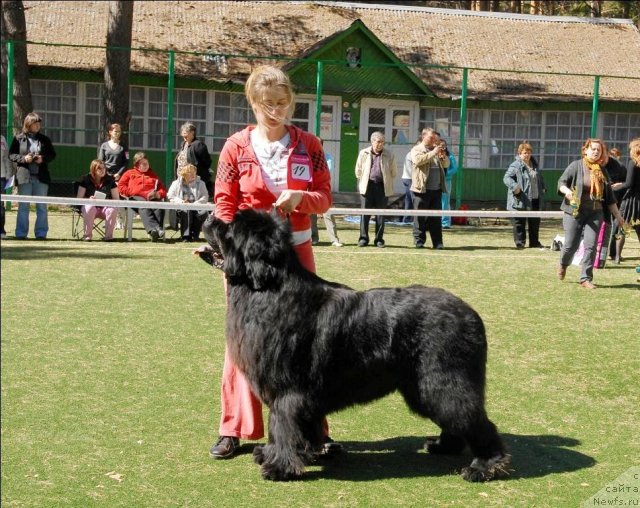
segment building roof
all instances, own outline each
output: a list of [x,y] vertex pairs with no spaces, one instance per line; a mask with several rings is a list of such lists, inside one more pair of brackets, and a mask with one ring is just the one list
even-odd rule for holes
[[[255,57],[294,59],[306,54],[320,42],[348,29],[355,20],[360,20],[390,50],[415,73],[436,96],[446,98],[460,96],[463,67],[469,67],[468,98],[482,100],[591,101],[594,87],[593,75],[600,75],[600,100],[640,102],[640,32],[630,20],[538,16],[413,7],[332,2],[138,1],[134,4],[132,47],[230,55],[251,55]],[[106,41],[108,1],[49,1],[24,1],[28,41],[104,47]],[[104,50],[30,45],[28,51],[31,65],[102,71],[105,62]],[[202,56],[179,55],[176,59],[176,75],[228,82],[243,82],[254,63],[246,58],[226,58],[223,65],[203,61]],[[135,51],[132,55],[132,71],[163,75],[167,69],[167,57],[164,53]],[[516,73],[490,72],[485,69],[518,69]],[[433,68],[429,65],[454,66],[458,69]]]

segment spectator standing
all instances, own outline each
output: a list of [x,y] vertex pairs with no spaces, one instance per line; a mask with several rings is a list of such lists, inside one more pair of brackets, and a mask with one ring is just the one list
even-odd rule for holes
[[107,174],[113,177],[116,183],[122,176],[126,170],[128,163],[128,152],[121,142],[122,129],[121,125],[117,123],[113,123],[108,126],[108,133],[109,139],[99,147],[98,152],[97,159],[104,161]]
[[[150,167],[149,162],[144,152],[138,152],[134,155],[133,162],[133,168],[125,172],[118,183],[118,190],[121,195],[134,200],[147,201],[161,201],[165,199],[166,195],[166,188],[158,177]],[[139,213],[146,231],[153,243],[164,237],[165,232],[163,228],[164,210],[152,208],[140,208]]]
[[595,259],[597,238],[603,218],[603,207],[608,207],[620,226],[624,227],[624,220],[617,207],[608,175],[602,168],[606,148],[600,139],[588,138],[582,148],[582,158],[569,164],[559,179],[557,187],[559,195],[564,196],[561,206],[565,238],[557,271],[560,280],[565,279],[567,267],[571,264],[582,237],[584,241],[584,254],[580,263],[579,284],[586,289],[595,289],[593,282],[593,268]]
[[[542,207],[543,196],[546,191],[543,177],[536,160],[532,155],[532,146],[528,143],[521,143],[518,147],[516,158],[510,165],[503,177],[503,181],[507,188],[507,202],[506,209],[510,211],[539,211]],[[529,248],[543,248],[539,240],[539,233],[540,217],[513,217],[512,221],[513,229],[513,239],[517,249],[525,248],[527,237],[527,222],[529,231]]]
[[[335,218],[332,214],[325,212],[323,215],[326,231],[334,247],[342,247],[343,245],[339,240],[337,233],[337,230]],[[317,214],[310,214],[312,230],[312,245],[317,245],[319,241],[319,237],[317,223]],[[331,181],[333,181],[334,175],[334,164],[333,157],[329,153],[325,151],[324,154],[328,169],[331,177]],[[324,146],[324,142],[321,138],[320,141],[321,145]]]
[[[445,173],[450,163],[442,145],[437,142],[438,137],[433,128],[424,128],[421,135],[421,142],[412,148],[411,157],[413,165],[411,190],[413,194],[414,210],[440,210],[442,205],[442,193],[446,191],[445,184]],[[424,217],[416,216],[414,221],[413,234],[416,248],[423,248],[426,240],[426,232],[429,232],[434,249],[443,249],[442,228],[441,218],[437,216]]]
[[[51,181],[48,164],[55,159],[56,154],[50,139],[40,132],[42,121],[41,117],[34,111],[25,116],[21,133],[14,138],[10,148],[10,160],[17,164],[16,178],[19,195],[46,196],[48,192],[48,187]],[[19,202],[15,234],[16,239],[26,239],[29,229],[29,214],[30,202]],[[36,220],[34,230],[36,239],[45,241],[48,231],[48,212],[46,203],[36,203]]]
[[[622,199],[620,207],[622,216],[625,222],[634,229],[640,242],[640,138],[634,138],[629,145],[629,151],[630,159],[627,167],[625,184],[616,185],[618,190],[624,193]],[[616,241],[617,247],[615,262],[619,263],[621,258],[621,254],[625,241],[625,237],[624,232],[620,231],[619,237]]]
[[[294,248],[302,265],[315,272],[309,214],[325,212],[331,205],[330,177],[323,151],[318,138],[288,123],[294,104],[293,90],[288,76],[280,69],[270,66],[260,66],[253,70],[245,85],[245,93],[257,120],[257,126],[250,126],[228,138],[221,152],[217,169],[215,191],[215,216],[229,223],[238,210],[246,208],[269,210],[274,207],[280,212],[288,215],[293,235]],[[253,393],[246,379],[225,351],[221,396],[222,412],[218,439],[209,451],[213,458],[230,458],[237,452],[240,438],[252,440],[261,439],[264,435],[261,403]],[[335,451],[338,445],[330,440],[325,420],[326,452]]]
[[[1,185],[0,192],[4,193],[8,181],[13,175],[12,164],[9,158],[9,147],[4,136],[0,134],[0,146],[1,150],[0,153]],[[2,202],[0,208],[0,239],[6,239],[5,222],[5,202]]]
[[[621,209],[621,204],[623,196],[627,187],[625,185],[627,173],[627,169],[620,163],[620,150],[616,148],[612,148],[609,152],[608,160],[604,166],[609,174],[612,187],[618,208]],[[605,209],[604,219],[611,229],[611,240],[609,244],[609,256],[616,264],[620,264],[621,258],[618,253],[618,246],[624,245],[624,236],[619,227],[614,217]]]
[[[178,169],[178,178],[171,184],[167,195],[170,202],[177,203],[193,203],[206,204],[209,198],[209,196],[205,185],[197,174],[197,169],[193,164],[188,164]],[[181,237],[183,242],[189,242],[198,240],[203,223],[207,215],[207,211],[193,210],[178,210],[177,213],[180,224]]]
[[184,141],[181,148],[176,157],[175,164],[176,175],[179,168],[189,164],[194,165],[197,169],[197,174],[205,185],[209,196],[213,196],[213,185],[210,172],[211,162],[211,158],[206,144],[196,137],[196,126],[190,122],[186,122],[181,126],[180,131]]
[[[108,199],[119,200],[119,194],[117,185],[113,176],[107,173],[106,165],[101,159],[96,159],[91,162],[89,172],[82,180],[78,187],[77,198],[83,198],[96,199],[96,192],[104,193],[104,197],[100,196],[100,199]],[[105,220],[105,232],[104,241],[113,241],[113,232],[116,224],[117,210],[115,207],[106,206],[102,207],[91,205],[82,205],[82,214],[84,222],[84,241],[92,241],[93,225],[96,218],[101,218]]]
[[[393,196],[393,184],[397,172],[394,154],[388,150],[384,150],[385,138],[383,133],[375,130],[370,137],[371,146],[361,150],[356,161],[355,172],[358,183],[358,189],[361,196],[361,208],[368,208],[383,209],[387,207],[388,196]],[[372,215],[362,215],[360,225],[360,235],[358,243],[359,248],[369,245],[369,223]],[[375,235],[374,242],[377,247],[381,248],[385,246],[384,237],[384,215],[378,214],[375,218]]]
[[[445,177],[445,190],[442,194],[442,210],[451,210],[450,199],[453,176],[458,172],[458,166],[455,157],[449,150],[446,141],[441,140],[445,150],[445,153],[449,160],[449,166],[446,170]],[[444,216],[441,218],[442,228],[445,229],[451,229],[451,216]]]

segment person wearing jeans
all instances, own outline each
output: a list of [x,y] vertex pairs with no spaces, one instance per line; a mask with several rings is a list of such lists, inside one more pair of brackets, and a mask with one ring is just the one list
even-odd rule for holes
[[593,282],[593,268],[595,260],[597,238],[603,219],[603,207],[606,206],[619,223],[620,227],[624,227],[624,220],[619,212],[611,186],[609,175],[601,167],[606,159],[606,147],[600,139],[588,138],[582,148],[582,159],[574,161],[566,168],[558,181],[558,194],[565,197],[561,205],[565,238],[557,271],[557,276],[561,281],[565,278],[567,268],[572,262],[575,253],[579,246],[581,237],[583,237],[585,250],[580,265],[579,283],[585,289],[595,289]]
[[[10,158],[17,166],[16,178],[19,195],[46,196],[48,192],[48,187],[51,180],[47,164],[55,159],[56,154],[50,139],[40,132],[42,120],[38,114],[33,112],[26,115],[21,132],[14,139],[9,150]],[[18,208],[15,236],[18,239],[26,239],[29,229],[29,213],[30,203],[20,202]],[[34,231],[36,239],[45,240],[48,232],[48,224],[47,205],[43,203],[36,203],[36,220]]]

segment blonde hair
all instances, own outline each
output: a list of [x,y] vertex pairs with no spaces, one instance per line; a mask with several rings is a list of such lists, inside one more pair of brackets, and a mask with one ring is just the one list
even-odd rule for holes
[[35,123],[43,122],[41,118],[38,114],[34,112],[29,112],[25,117],[23,122],[22,133],[27,134],[30,130],[31,125]]
[[629,154],[631,158],[637,166],[640,166],[640,137],[632,139],[629,145]]
[[100,166],[105,167],[104,161],[103,161],[99,159],[94,159],[90,164],[89,172],[92,178],[93,178],[95,182],[97,179],[96,175],[97,171],[97,170]]
[[148,160],[145,153],[141,151],[140,152],[136,152],[133,158],[133,166],[136,167],[141,160],[146,159]]
[[186,174],[190,173],[197,174],[197,167],[191,164],[188,164],[183,166],[178,169],[178,175],[184,179]]
[[609,155],[613,157],[618,158],[622,155],[621,151],[616,147],[614,147],[609,150]]
[[245,84],[245,95],[248,101],[251,106],[256,106],[262,103],[263,98],[268,89],[279,88],[284,91],[290,103],[289,112],[291,114],[294,103],[294,94],[292,85],[290,79],[281,69],[267,65],[263,65],[254,69]]

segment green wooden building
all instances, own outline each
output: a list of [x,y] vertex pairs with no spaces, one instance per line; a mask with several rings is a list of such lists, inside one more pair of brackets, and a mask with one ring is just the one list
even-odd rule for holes
[[[147,151],[155,170],[170,180],[180,124],[193,122],[215,158],[227,136],[254,120],[243,94],[243,83],[253,67],[266,62],[285,68],[298,90],[293,122],[323,138],[339,169],[333,183],[334,192],[353,193],[356,189],[354,166],[358,151],[367,145],[371,131],[382,130],[400,166],[423,126],[435,127],[458,156],[462,153],[462,175],[456,188],[463,201],[505,201],[502,176],[523,139],[531,143],[551,188],[568,163],[579,156],[580,144],[593,133],[627,155],[629,140],[640,135],[640,33],[630,20],[551,17],[336,2],[167,2],[135,1],[131,61],[129,151]],[[35,110],[44,117],[43,131],[52,138],[59,155],[52,167],[54,181],[65,184],[85,173],[103,137],[102,88],[108,8],[107,2],[25,1],[31,86]],[[400,195],[403,188],[399,178],[395,188]]]

